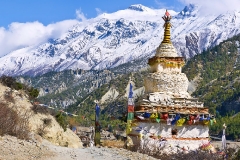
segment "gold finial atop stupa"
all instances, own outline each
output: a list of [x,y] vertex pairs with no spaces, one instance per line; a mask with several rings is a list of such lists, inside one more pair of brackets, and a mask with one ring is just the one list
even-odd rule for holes
[[164,29],[165,27],[164,32],[164,38],[162,42],[162,43],[167,44],[172,44],[171,40],[169,39],[171,38],[170,31],[171,26],[170,19],[171,21],[171,16],[167,10],[166,9],[165,15],[162,17],[165,22],[164,25]]

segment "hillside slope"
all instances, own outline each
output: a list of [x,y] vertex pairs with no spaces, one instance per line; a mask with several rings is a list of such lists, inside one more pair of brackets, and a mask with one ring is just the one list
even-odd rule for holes
[[186,65],[183,70],[187,75],[189,80],[193,80],[197,76],[199,80],[197,88],[193,95],[199,97],[203,101],[204,101],[206,106],[209,107],[212,113],[220,112],[223,116],[233,111],[238,113],[240,110],[240,100],[239,102],[240,94],[240,44],[240,34],[227,40],[212,48],[205,51],[200,55],[193,57]]
[[[1,103],[0,104],[1,114],[0,119],[1,123],[0,130],[0,134],[9,134],[21,138],[26,139],[30,138],[35,139],[37,138],[41,141],[42,138],[46,139],[52,143],[58,145],[68,147],[76,148],[83,147],[80,140],[75,133],[73,133],[69,128],[65,131],[59,124],[53,116],[46,112],[40,112],[34,108],[33,104],[30,103],[29,96],[22,90],[18,91],[5,86],[0,83],[0,99]],[[13,129],[16,128],[17,132]],[[7,130],[9,126],[9,131]]]

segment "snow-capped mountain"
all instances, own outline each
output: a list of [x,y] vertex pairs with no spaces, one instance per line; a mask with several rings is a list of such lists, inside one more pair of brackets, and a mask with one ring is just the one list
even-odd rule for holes
[[[120,10],[110,14],[104,13],[95,18],[87,20],[76,25],[58,39],[51,39],[46,43],[36,46],[31,46],[14,51],[0,58],[0,75],[18,75],[25,74],[33,76],[38,74],[42,74],[54,70],[59,71],[67,69],[76,69],[78,68],[87,70],[92,69],[102,69],[115,67],[121,64],[140,58],[152,56],[163,38],[163,34],[164,30],[162,17],[165,13],[165,9],[151,9],[140,4],[138,5],[133,5],[124,10]],[[194,5],[188,5],[181,12],[169,11],[173,17],[171,21],[173,26],[171,32],[172,41],[177,49],[179,55],[188,58],[200,53],[202,50],[215,45],[228,38],[240,33],[240,11],[230,12],[218,15],[201,16],[198,7]]]

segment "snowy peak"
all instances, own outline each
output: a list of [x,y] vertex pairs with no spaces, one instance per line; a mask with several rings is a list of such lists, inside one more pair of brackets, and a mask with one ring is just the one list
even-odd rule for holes
[[197,13],[199,8],[198,5],[192,4],[187,5],[189,6],[185,6],[185,7],[179,14],[179,16],[188,17],[192,16],[196,16]]
[[[62,35],[59,39],[51,39],[46,43],[36,46],[30,46],[26,48],[14,51],[6,56],[0,58],[0,75],[39,75],[51,71],[60,71],[68,69],[85,69],[83,70],[113,68],[125,63],[140,59],[145,59],[154,55],[156,49],[162,41],[164,32],[162,16],[164,15],[166,9],[154,9],[148,8],[142,5],[132,5],[127,9],[107,14],[102,14],[97,17],[77,24],[66,33]],[[200,11],[198,6],[190,4],[179,13],[169,10],[170,14],[174,17],[171,21],[172,25],[171,34],[172,41],[177,51],[179,56],[190,58],[197,54],[200,54],[202,50],[216,45],[230,37],[240,33],[240,10],[217,15],[201,16]]]
[[140,4],[136,4],[134,5],[130,5],[132,6],[128,7],[128,9],[142,12],[151,10],[151,9],[147,7]]

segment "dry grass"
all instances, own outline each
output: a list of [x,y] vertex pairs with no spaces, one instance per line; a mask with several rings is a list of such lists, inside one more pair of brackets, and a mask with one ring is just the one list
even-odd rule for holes
[[8,134],[12,135],[10,134],[15,134],[15,131],[16,125],[19,120],[19,118],[16,111],[15,111],[10,108],[8,108],[6,103],[1,102],[0,105],[0,135]]
[[11,90],[9,91],[5,91],[4,98],[6,102],[16,103],[15,102],[15,101],[13,97],[12,91]]
[[49,113],[48,109],[46,107],[37,105],[33,105],[31,108],[36,115],[38,113],[48,115]]
[[103,140],[102,144],[105,148],[105,146],[108,147],[123,148],[124,148],[124,141],[118,140]]
[[20,112],[13,108],[17,108],[14,106],[9,108],[7,103],[0,102],[0,135],[10,134],[9,135],[15,136],[21,139],[29,139],[29,129],[28,122],[30,115],[27,111],[25,112]]
[[47,128],[50,127],[51,127],[52,123],[52,119],[48,118],[43,118],[45,119],[41,119],[43,123],[39,126],[38,131],[38,135],[40,135],[42,137],[46,134],[48,133]]

